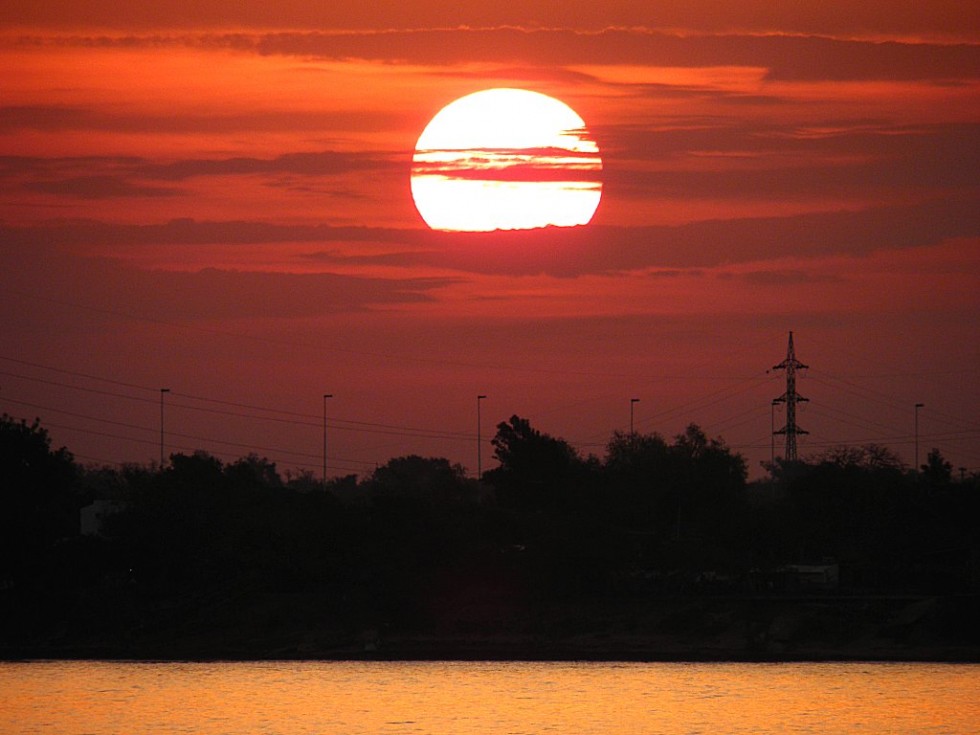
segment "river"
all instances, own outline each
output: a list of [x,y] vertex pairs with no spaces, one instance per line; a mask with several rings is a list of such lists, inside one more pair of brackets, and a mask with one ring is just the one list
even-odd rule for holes
[[7,734],[107,735],[194,734],[368,735],[422,733],[429,735],[537,735],[545,732],[566,735],[666,735],[774,733],[891,735],[980,733],[980,665],[903,663],[794,663],[790,664],[459,662],[261,662],[177,663],[48,661],[0,663],[0,732]]

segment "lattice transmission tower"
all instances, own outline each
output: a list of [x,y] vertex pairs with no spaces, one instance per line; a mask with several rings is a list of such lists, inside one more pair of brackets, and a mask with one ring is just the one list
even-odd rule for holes
[[787,355],[782,362],[774,366],[773,370],[786,370],[786,389],[783,395],[773,400],[786,404],[786,422],[784,426],[773,433],[777,435],[785,435],[785,461],[797,461],[797,436],[809,433],[801,428],[796,424],[796,403],[807,402],[807,398],[799,395],[796,391],[796,370],[809,367],[796,359],[792,331],[789,331]]

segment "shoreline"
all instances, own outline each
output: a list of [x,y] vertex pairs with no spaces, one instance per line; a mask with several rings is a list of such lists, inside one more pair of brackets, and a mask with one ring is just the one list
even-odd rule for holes
[[209,664],[279,662],[312,663],[415,663],[438,662],[477,663],[559,663],[682,664],[752,664],[767,665],[790,664],[856,664],[867,663],[957,665],[980,665],[980,654],[962,655],[883,656],[879,655],[853,656],[828,655],[775,657],[737,656],[732,657],[632,656],[605,654],[546,656],[504,655],[500,652],[490,652],[438,655],[434,653],[396,656],[361,655],[309,656],[273,655],[265,656],[185,656],[171,657],[151,656],[145,657],[115,656],[96,651],[13,655],[0,652],[0,663],[35,663],[65,661],[156,664],[181,663]]
[[226,598],[211,607],[192,597],[173,607],[146,608],[125,621],[69,620],[43,628],[9,630],[0,643],[0,660],[267,661],[571,661],[761,663],[886,661],[891,662],[980,663],[980,638],[975,621],[980,595],[809,596],[775,597],[691,597],[569,600],[506,608],[486,598],[475,605],[440,604],[413,623],[396,623],[376,614],[338,618],[305,597]]
[[749,663],[768,664],[791,663],[858,663],[862,662],[980,664],[980,647],[939,644],[920,646],[855,645],[842,648],[803,647],[779,652],[695,646],[639,646],[578,647],[571,645],[542,645],[532,642],[497,644],[490,641],[458,641],[400,638],[387,642],[375,651],[352,646],[330,648],[260,647],[154,646],[125,648],[108,645],[72,646],[8,647],[0,650],[0,661],[78,660],[159,663],[188,662],[203,663],[281,661],[312,662],[413,662],[436,661],[480,662],[582,662],[637,663]]

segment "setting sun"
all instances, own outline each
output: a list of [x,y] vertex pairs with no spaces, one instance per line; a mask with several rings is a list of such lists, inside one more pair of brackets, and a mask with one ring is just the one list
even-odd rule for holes
[[412,194],[419,213],[429,227],[440,230],[475,231],[585,225],[592,219],[601,198],[601,159],[581,117],[565,103],[540,93],[517,89],[502,88],[481,91],[460,98],[443,108],[430,122],[421,135],[416,146],[411,179]]

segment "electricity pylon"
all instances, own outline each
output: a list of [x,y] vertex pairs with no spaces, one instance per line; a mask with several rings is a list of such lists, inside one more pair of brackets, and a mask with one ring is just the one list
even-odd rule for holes
[[785,435],[785,461],[797,461],[797,436],[808,432],[800,428],[796,422],[796,404],[800,402],[808,402],[807,398],[796,393],[796,370],[809,367],[796,359],[792,331],[789,334],[787,355],[784,361],[774,366],[773,370],[786,370],[786,392],[774,401],[786,404],[786,423],[781,429],[774,431],[775,435]]

